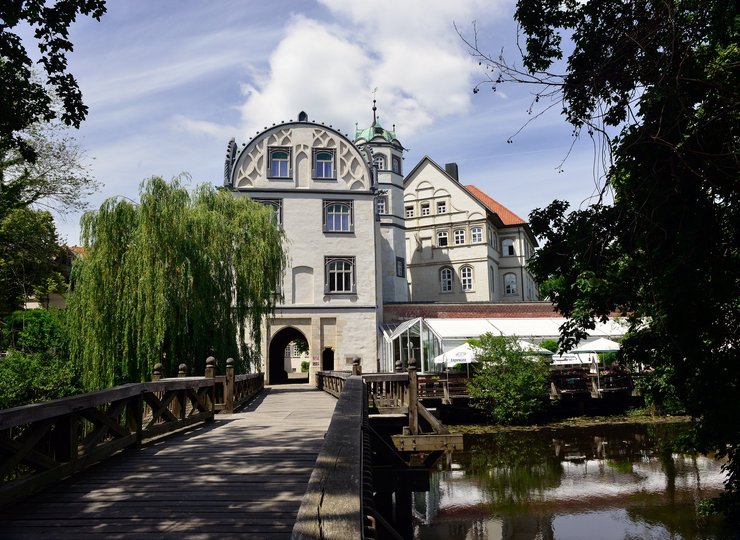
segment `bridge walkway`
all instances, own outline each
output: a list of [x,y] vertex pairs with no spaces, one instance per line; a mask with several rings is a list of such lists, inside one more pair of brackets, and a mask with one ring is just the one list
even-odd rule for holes
[[170,437],[112,458],[54,487],[0,511],[0,537],[4,539],[163,539],[272,539],[289,537],[305,490],[336,403],[334,397],[307,385],[282,385],[269,387],[243,410],[235,414],[217,415],[215,421],[201,428]]

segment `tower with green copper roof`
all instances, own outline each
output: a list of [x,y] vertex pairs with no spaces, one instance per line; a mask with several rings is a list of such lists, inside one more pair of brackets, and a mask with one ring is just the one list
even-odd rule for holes
[[376,101],[373,99],[373,120],[371,125],[365,129],[356,128],[355,143],[360,149],[364,149],[371,158],[374,179],[377,188],[376,203],[376,218],[379,223],[381,235],[380,247],[383,297],[383,302],[408,302],[408,281],[406,277],[404,208],[403,195],[403,154],[405,149],[396,136],[394,124],[392,131],[381,126],[377,113]]

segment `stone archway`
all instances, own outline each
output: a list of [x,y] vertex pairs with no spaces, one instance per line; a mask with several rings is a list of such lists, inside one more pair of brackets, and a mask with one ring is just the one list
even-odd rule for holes
[[298,339],[308,341],[305,335],[300,331],[292,327],[286,327],[277,332],[272,338],[269,345],[268,368],[267,366],[269,384],[279,384],[288,382],[288,375],[285,366],[285,348],[292,342]]

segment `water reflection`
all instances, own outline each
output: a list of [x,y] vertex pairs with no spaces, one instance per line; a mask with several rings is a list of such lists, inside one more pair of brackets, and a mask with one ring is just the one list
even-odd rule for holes
[[701,499],[715,495],[722,490],[723,475],[720,462],[710,458],[676,452],[676,443],[685,428],[679,425],[619,425],[535,432],[512,432],[472,437],[466,441],[467,452],[455,453],[432,474],[430,492],[415,495],[415,507],[418,524],[415,537],[422,539],[551,540],[558,539],[710,539],[723,540],[740,536],[719,520],[703,520],[696,517],[695,507]]

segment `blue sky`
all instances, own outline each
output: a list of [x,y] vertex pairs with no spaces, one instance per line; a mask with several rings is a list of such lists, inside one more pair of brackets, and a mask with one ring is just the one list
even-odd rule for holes
[[[137,199],[140,182],[153,174],[169,178],[185,171],[192,176],[192,185],[205,182],[221,185],[226,144],[234,136],[240,145],[274,122],[296,118],[299,111],[353,135],[356,121],[362,128],[371,122],[372,89],[377,88],[379,116],[386,128],[395,123],[399,139],[409,149],[403,166],[407,172],[426,154],[439,163],[458,162],[462,183],[474,184],[523,217],[556,198],[569,200],[576,208],[595,193],[594,152],[590,140],[579,141],[561,171],[558,167],[572,145],[571,129],[554,108],[507,142],[527,121],[532,89],[508,85],[474,94],[471,89],[484,75],[454,30],[453,24],[470,33],[475,19],[484,49],[496,55],[502,46],[511,55],[515,54],[514,0],[376,0],[372,2],[349,0],[236,1],[176,0],[137,1],[108,0],[108,12],[100,22],[81,18],[70,31],[75,50],[68,59],[89,107],[89,116],[75,136],[86,150],[92,171],[104,187],[89,202],[95,208],[107,197],[121,195]],[[60,234],[71,245],[79,242],[79,214],[57,219]]]

